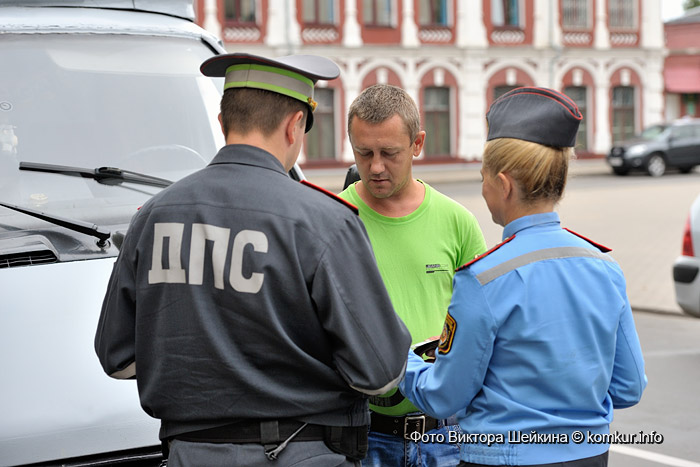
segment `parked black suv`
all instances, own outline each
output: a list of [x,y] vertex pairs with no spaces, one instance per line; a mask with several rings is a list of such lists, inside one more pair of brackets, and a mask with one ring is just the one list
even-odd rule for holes
[[655,177],[663,175],[668,167],[675,167],[684,173],[690,172],[696,165],[700,165],[700,119],[683,118],[670,123],[651,126],[633,139],[616,143],[611,149],[607,159],[615,174],[624,175],[633,170],[642,170]]

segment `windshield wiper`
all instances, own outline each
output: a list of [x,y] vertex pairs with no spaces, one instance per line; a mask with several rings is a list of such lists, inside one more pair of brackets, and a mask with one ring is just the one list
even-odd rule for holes
[[111,232],[103,229],[94,224],[77,220],[73,220],[35,210],[33,209],[20,207],[9,203],[0,202],[0,206],[41,219],[56,225],[67,228],[71,230],[98,238],[97,246],[101,248],[107,245],[107,240],[111,237]]
[[73,176],[79,176],[85,178],[91,178],[100,183],[110,185],[120,184],[124,182],[161,187],[168,187],[173,183],[172,181],[148,175],[112,167],[101,167],[92,169],[57,165],[22,161],[19,165],[19,169],[23,170],[54,173]]

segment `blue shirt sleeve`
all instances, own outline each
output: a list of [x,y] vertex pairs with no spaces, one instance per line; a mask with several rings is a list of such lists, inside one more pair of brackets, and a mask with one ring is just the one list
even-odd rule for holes
[[613,372],[609,389],[609,393],[615,409],[628,408],[638,403],[647,384],[647,379],[645,372],[644,363],[639,340],[635,327],[629,302],[626,301],[626,306],[621,315],[617,335]]
[[436,418],[446,418],[466,408],[481,389],[492,353],[497,327],[480,285],[471,272],[467,269],[454,274],[454,292],[448,313],[455,321],[454,329],[450,332],[442,332],[441,345],[435,363],[428,364],[415,354],[410,355],[405,376],[399,387],[402,393],[419,409]]

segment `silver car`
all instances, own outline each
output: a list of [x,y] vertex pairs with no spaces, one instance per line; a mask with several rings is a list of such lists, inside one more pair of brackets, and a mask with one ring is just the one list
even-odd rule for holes
[[1,1],[0,8],[0,236],[0,363],[2,382],[0,389],[0,465],[158,465],[160,461],[159,423],[141,410],[135,381],[115,381],[104,375],[92,346],[103,297],[120,242],[133,214],[148,198],[170,183],[206,165],[224,143],[217,117],[221,84],[201,75],[198,67],[206,58],[225,51],[218,40],[193,23],[192,0],[145,1],[141,0]]
[[682,254],[675,261],[673,267],[673,275],[677,302],[684,312],[693,316],[700,318],[700,204],[700,195],[692,204],[683,235]]

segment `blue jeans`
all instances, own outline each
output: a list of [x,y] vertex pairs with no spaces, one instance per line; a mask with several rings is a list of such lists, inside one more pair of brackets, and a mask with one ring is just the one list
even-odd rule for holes
[[[444,443],[427,443],[410,441],[394,435],[373,432],[369,432],[369,448],[367,456],[362,462],[362,467],[438,467],[457,466],[460,461],[460,454],[459,445]],[[459,425],[441,427],[428,431],[425,435],[433,435],[442,434],[447,441],[450,432],[461,432]]]

